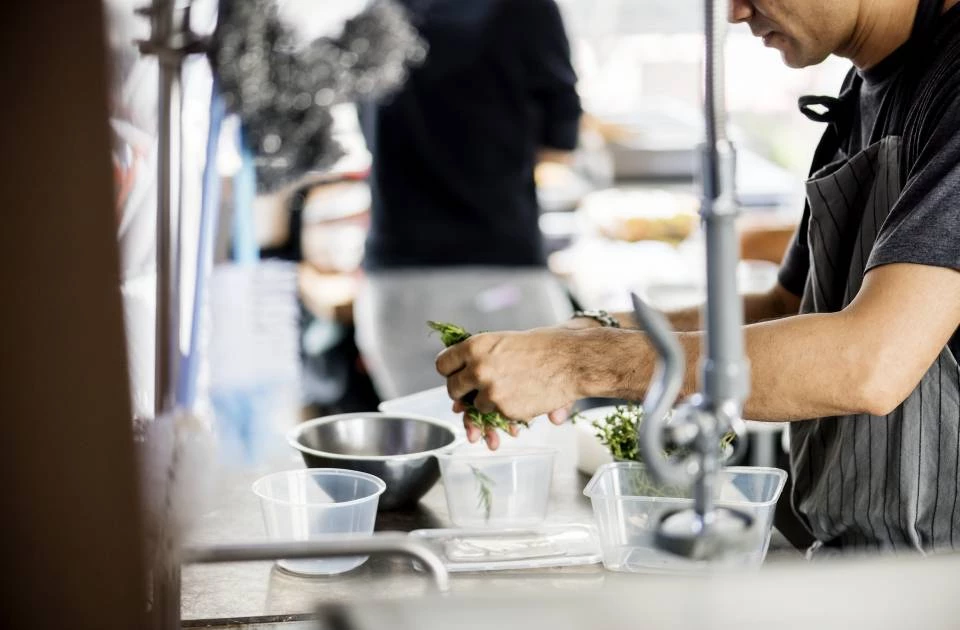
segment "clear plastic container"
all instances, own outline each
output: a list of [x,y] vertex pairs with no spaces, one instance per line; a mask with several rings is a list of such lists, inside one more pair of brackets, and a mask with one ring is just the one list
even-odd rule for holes
[[[339,534],[372,534],[380,496],[386,489],[385,483],[375,476],[356,471],[333,469],[304,469],[274,473],[257,480],[253,485],[253,491],[260,499],[267,536],[272,540],[303,541]],[[367,556],[325,559],[279,560],[277,565],[290,572],[303,575],[331,575],[346,572],[364,564]]]
[[450,520],[459,527],[476,528],[527,528],[538,525],[546,516],[556,449],[541,447],[503,447],[497,451],[489,451],[484,445],[468,445],[438,455]]
[[601,560],[598,532],[594,526],[579,524],[546,525],[529,530],[449,529],[429,529],[412,531],[410,535],[425,543],[439,555],[449,572],[470,572],[561,567],[598,564]]
[[584,494],[591,499],[595,519],[599,530],[604,566],[609,570],[629,572],[660,572],[679,573],[700,572],[718,568],[756,567],[762,564],[769,545],[775,507],[786,480],[786,472],[775,468],[731,467],[722,469],[715,491],[717,505],[737,509],[751,516],[755,521],[748,534],[749,539],[743,550],[729,554],[721,560],[709,562],[691,560],[657,549],[654,543],[655,528],[666,513],[693,506],[690,491],[655,484],[642,464],[619,462],[601,466],[584,489]]

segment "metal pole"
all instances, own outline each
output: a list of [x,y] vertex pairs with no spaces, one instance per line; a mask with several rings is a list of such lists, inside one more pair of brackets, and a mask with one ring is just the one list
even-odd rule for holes
[[439,592],[449,591],[449,573],[436,553],[423,543],[399,534],[379,534],[373,536],[333,537],[323,540],[218,545],[184,548],[182,555],[184,564],[261,561],[270,561],[280,559],[308,559],[324,557],[344,557],[362,555],[404,555],[421,562],[432,575]]
[[[180,253],[181,151],[181,122],[182,100],[181,68],[184,56],[189,53],[193,40],[189,30],[189,0],[153,0],[151,6],[137,11],[151,20],[151,35],[149,40],[141,43],[141,53],[156,55],[158,60],[158,156],[157,179],[155,360],[155,385],[154,400],[155,422],[176,408],[177,373],[179,366]],[[175,561],[169,540],[160,540],[151,574],[151,616],[156,628],[166,630],[180,627],[180,567]],[[171,537],[166,523],[158,530]]]
[[705,306],[706,355],[703,365],[704,393],[708,404],[716,408],[732,403],[740,408],[748,392],[747,364],[744,357],[743,322],[743,308],[737,285],[737,267],[739,259],[739,244],[735,223],[738,211],[735,195],[735,153],[726,133],[724,52],[728,0],[706,0],[705,23],[706,58],[705,63],[705,103],[706,141],[703,154],[703,199],[702,214],[706,238],[707,300]]
[[156,275],[155,419],[174,408],[179,330],[179,248],[180,132],[181,90],[179,74],[180,63],[162,55],[159,60],[158,147],[158,169]]
[[[720,436],[732,428],[743,434],[742,408],[749,389],[749,366],[744,354],[743,308],[737,285],[739,247],[735,221],[738,211],[735,196],[735,152],[727,137],[724,92],[724,50],[729,0],[705,0],[705,90],[704,107],[706,138],[702,151],[702,216],[706,245],[707,300],[704,309],[705,335],[702,365],[703,391],[676,410],[669,428],[660,412],[674,402],[677,381],[682,377],[682,361],[671,357],[669,329],[665,322],[645,316],[646,307],[634,295],[634,305],[638,323],[649,335],[660,356],[655,382],[643,404],[646,417],[640,427],[640,447],[647,467],[661,482],[693,484],[694,507],[665,514],[659,523],[655,539],[658,546],[677,554],[700,559],[716,558],[747,540],[746,534],[754,522],[748,513],[715,506],[714,493],[721,465]],[[694,455],[677,464],[659,456],[667,430],[682,446],[692,442]]]
[[700,432],[698,441],[703,458],[694,489],[696,511],[710,524],[713,507],[713,485],[720,466],[719,436],[738,422],[749,387],[749,367],[744,355],[743,308],[737,285],[737,269],[739,258],[739,243],[735,223],[738,213],[735,195],[735,153],[726,132],[724,45],[726,41],[728,0],[705,0],[705,95],[704,104],[706,139],[703,151],[703,201],[701,213],[705,229],[707,294],[705,306],[705,350],[703,362],[703,395],[700,401]]

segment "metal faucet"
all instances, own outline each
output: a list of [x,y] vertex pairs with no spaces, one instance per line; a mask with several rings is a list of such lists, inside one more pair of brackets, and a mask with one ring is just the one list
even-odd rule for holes
[[397,555],[409,557],[422,565],[432,576],[437,592],[444,593],[449,591],[449,573],[438,554],[424,543],[399,533],[379,533],[371,536],[331,535],[326,538],[306,541],[274,542],[212,545],[185,548],[181,554],[184,564],[266,561],[281,559],[309,559],[363,555]]
[[[737,448],[743,450],[745,440],[742,408],[749,391],[749,363],[744,354],[743,305],[737,288],[738,240],[734,223],[739,211],[735,195],[735,152],[726,132],[724,81],[724,56],[729,0],[705,0],[705,90],[704,107],[706,140],[701,150],[702,218],[705,232],[707,293],[705,309],[705,352],[701,366],[703,391],[682,402],[668,421],[667,416],[679,393],[685,369],[683,353],[665,318],[633,294],[634,310],[640,327],[646,331],[660,357],[651,387],[643,403],[645,415],[639,431],[639,451],[649,471],[660,482],[693,487],[694,507],[666,514],[657,526],[656,543],[664,550],[698,560],[717,559],[746,543],[753,521],[749,514],[715,505],[716,486],[721,466],[720,437],[729,431],[737,432]],[[667,443],[686,446],[691,453],[678,462],[663,456]]]

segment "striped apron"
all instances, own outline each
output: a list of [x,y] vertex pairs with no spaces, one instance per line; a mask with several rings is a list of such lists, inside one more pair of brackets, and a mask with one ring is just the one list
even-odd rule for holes
[[[831,550],[914,550],[922,552],[960,549],[960,368],[949,346],[944,348],[911,395],[886,417],[860,414],[798,422],[791,426],[791,459],[794,479],[793,506],[817,540],[810,555]],[[900,138],[889,136],[850,158],[837,161],[816,172],[807,183],[809,218],[806,234],[810,255],[810,268],[802,298],[801,313],[837,312],[848,306],[860,289],[867,260],[888,214],[901,192]]]

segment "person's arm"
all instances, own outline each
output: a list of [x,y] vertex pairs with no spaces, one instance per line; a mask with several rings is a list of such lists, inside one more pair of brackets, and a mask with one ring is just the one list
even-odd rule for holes
[[[802,315],[746,326],[746,349],[751,365],[751,394],[744,409],[745,417],[781,421],[860,413],[885,416],[909,395],[960,324],[960,272],[954,269],[910,264],[896,264],[875,268],[867,274],[861,291],[849,307],[838,313]],[[437,369],[448,378],[448,392],[455,401],[473,390],[479,390],[475,403],[481,411],[497,409],[509,417],[525,419],[562,407],[578,399],[596,396],[642,400],[650,383],[656,357],[645,336],[637,331],[602,328],[578,329],[541,329],[523,333],[494,333],[478,335],[443,352],[437,359]],[[679,333],[687,364],[682,394],[697,390],[703,333]]]
[[554,0],[525,0],[517,3],[512,14],[517,30],[519,57],[524,64],[527,78],[527,87],[531,102],[537,108],[540,126],[538,156],[541,161],[557,161],[567,164],[568,158],[564,154],[573,151],[577,146],[582,108],[576,88],[577,78],[571,59],[571,51],[559,7]]
[[[795,315],[799,312],[800,298],[789,291],[778,283],[767,293],[746,295],[743,299],[745,324],[756,323]],[[679,332],[689,332],[702,330],[701,316],[702,308],[698,306],[664,312],[674,331]],[[637,325],[632,312],[612,313],[623,328],[636,328]],[[597,322],[590,318],[576,318],[569,323],[568,327],[573,329],[598,327]]]

